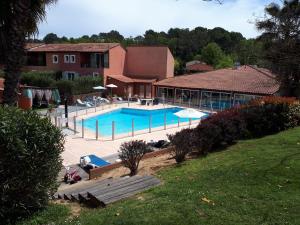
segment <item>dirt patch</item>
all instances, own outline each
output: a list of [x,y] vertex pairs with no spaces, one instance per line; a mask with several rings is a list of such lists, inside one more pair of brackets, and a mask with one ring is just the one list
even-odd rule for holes
[[[174,159],[171,159],[170,154],[168,153],[166,154],[161,155],[154,157],[145,159],[141,161],[139,167],[138,171],[138,175],[152,175],[154,174],[161,169],[167,167],[176,163]],[[105,173],[100,177],[97,179],[100,180],[110,178],[117,178],[119,177],[128,175],[130,171],[126,168],[122,166],[122,167],[117,168],[112,170]]]
[[78,203],[68,201],[64,200],[57,200],[52,202],[54,203],[52,204],[56,204],[68,206],[70,209],[71,216],[70,214],[69,218],[72,219],[79,216],[81,212],[82,208],[80,204]]

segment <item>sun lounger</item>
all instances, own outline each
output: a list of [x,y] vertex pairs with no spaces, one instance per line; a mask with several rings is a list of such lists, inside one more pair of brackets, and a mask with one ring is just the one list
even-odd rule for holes
[[94,155],[87,155],[89,156],[84,156],[80,158],[80,166],[83,168],[89,168],[89,169],[105,166],[111,164],[98,157]]
[[82,106],[91,107],[92,107],[92,104],[87,102],[83,102],[79,99],[76,100],[76,101],[78,105]]

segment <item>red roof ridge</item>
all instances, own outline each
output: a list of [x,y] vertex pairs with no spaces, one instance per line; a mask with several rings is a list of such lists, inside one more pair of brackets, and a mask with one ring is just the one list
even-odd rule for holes
[[246,65],[249,67],[253,69],[266,76],[270,78],[273,78],[274,80],[275,76],[276,75],[272,75],[271,73],[272,72],[268,73],[262,70],[262,68],[259,68],[255,66],[251,65]]
[[97,52],[104,52],[121,45],[120,43],[56,43],[52,44],[48,44],[40,45],[34,48],[29,48],[28,51],[37,52],[63,52],[67,51],[74,52],[90,52],[88,51]]
[[131,46],[127,46],[126,48],[135,47],[145,47],[149,48],[153,47],[158,48],[156,47],[164,48],[168,48],[168,49],[170,48],[166,45],[129,45]]

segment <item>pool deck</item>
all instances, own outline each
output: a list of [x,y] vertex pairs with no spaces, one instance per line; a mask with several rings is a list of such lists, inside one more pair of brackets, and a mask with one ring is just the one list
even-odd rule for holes
[[[65,141],[65,151],[62,153],[63,163],[65,166],[74,164],[79,163],[80,157],[93,154],[101,158],[111,158],[110,164],[112,163],[116,157],[121,144],[128,141],[135,140],[143,140],[147,142],[152,141],[167,140],[167,134],[174,134],[179,131],[190,126],[186,123],[179,127],[175,126],[168,127],[165,131],[163,128],[153,128],[153,132],[149,133],[149,131],[140,131],[136,132],[134,138],[130,135],[125,135],[128,137],[118,137],[118,135],[114,141],[110,139],[104,140],[106,139],[96,140],[95,138],[95,134],[85,129],[85,138],[82,138],[80,133],[75,135],[72,131],[66,136]],[[82,115],[77,117],[77,119],[85,119],[108,112],[120,108],[128,108],[128,104],[121,104],[111,108],[96,112],[92,112],[86,115]],[[143,106],[131,103],[129,108],[144,109],[152,110],[157,109],[169,108],[176,106],[167,105],[147,106]],[[191,126],[192,127],[197,126],[198,122],[195,121]],[[73,127],[72,122],[69,126]]]

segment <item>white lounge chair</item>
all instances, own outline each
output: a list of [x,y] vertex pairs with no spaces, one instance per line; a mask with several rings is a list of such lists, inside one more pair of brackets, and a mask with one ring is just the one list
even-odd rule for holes
[[100,96],[100,101],[102,101],[106,103],[110,103],[111,102],[107,99],[105,98],[101,98]]
[[76,100],[77,104],[78,104],[82,106],[86,106],[86,104],[84,103],[79,99]]
[[85,102],[83,102],[79,99],[76,100],[77,104],[81,105],[82,106],[91,107],[93,106],[89,103]]

